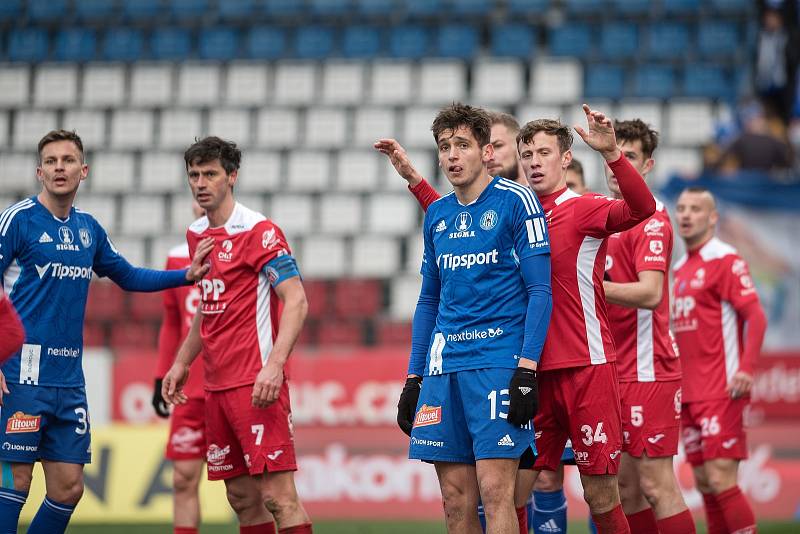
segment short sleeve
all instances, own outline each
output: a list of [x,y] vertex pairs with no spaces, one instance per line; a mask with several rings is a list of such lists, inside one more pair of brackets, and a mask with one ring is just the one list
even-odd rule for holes
[[425,219],[423,226],[423,254],[420,272],[422,276],[430,277],[439,280],[440,274],[438,266],[432,237],[431,228],[432,221],[438,219],[430,210],[426,212]]
[[735,254],[731,254],[723,259],[720,266],[721,270],[719,281],[719,290],[721,299],[730,302],[736,310],[742,309],[751,303],[759,300],[757,292],[746,261]]
[[519,192],[515,191],[511,196],[510,211],[510,224],[513,233],[514,249],[519,259],[550,253],[549,235],[543,210],[538,200],[532,192],[520,188]]
[[291,254],[291,250],[281,229],[269,220],[267,220],[258,224],[250,231],[247,242],[247,251],[245,259],[247,265],[257,272],[261,271],[265,265],[273,259],[277,257]]
[[653,216],[646,221],[638,225],[631,230],[633,239],[633,249],[636,272],[651,271],[668,272],[673,243],[673,238],[671,225],[661,217]]

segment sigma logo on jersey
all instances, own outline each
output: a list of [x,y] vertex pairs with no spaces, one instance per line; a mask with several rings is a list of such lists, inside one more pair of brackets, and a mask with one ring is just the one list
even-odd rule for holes
[[88,229],[84,228],[79,228],[79,238],[84,248],[89,248],[92,243],[91,234]]
[[475,236],[475,231],[470,229],[472,225],[472,215],[468,212],[464,211],[459,213],[455,218],[454,223],[456,231],[449,234],[449,239],[455,239]]
[[501,336],[503,333],[503,329],[499,328],[489,328],[485,330],[479,330],[475,329],[454,334],[448,334],[446,338],[447,342],[459,342],[490,339]]
[[[43,266],[35,265],[40,279],[44,279],[49,269],[51,274],[51,278],[55,278],[62,280],[66,278],[73,280],[82,279],[91,280],[92,276],[92,271],[91,267],[70,266],[59,263],[54,263],[50,262]],[[51,265],[53,270],[50,270]]]
[[417,413],[415,419],[414,424],[414,428],[438,424],[442,421],[442,410],[441,406],[427,406],[424,403]]
[[232,247],[233,249],[233,242],[229,239],[227,239],[222,242],[221,246],[222,250],[218,254],[218,259],[223,262],[231,262],[233,258]]
[[480,223],[480,227],[484,230],[489,231],[495,227],[498,221],[498,214],[493,210],[488,210],[481,215]]
[[439,222],[435,228],[434,233],[439,233],[445,231],[447,228],[446,222],[443,219],[439,221]]
[[498,251],[494,248],[492,251],[486,252],[464,254],[460,255],[446,254],[440,255],[437,259],[437,264],[441,269],[454,271],[460,268],[470,269],[476,265],[498,264]]
[[663,227],[665,226],[665,222],[654,219],[650,219],[645,225],[643,229],[646,235],[651,236],[663,236]]
[[38,432],[40,429],[41,415],[28,415],[20,411],[17,411],[8,419],[6,429],[6,434],[21,433],[27,433]]
[[74,242],[74,236],[70,228],[66,226],[60,227],[58,232],[61,243],[56,245],[56,249],[60,251],[68,250],[69,251],[79,251],[80,249]]

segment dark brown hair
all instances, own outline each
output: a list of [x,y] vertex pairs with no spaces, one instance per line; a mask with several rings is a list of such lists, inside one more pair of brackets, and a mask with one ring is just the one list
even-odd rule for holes
[[470,130],[481,148],[490,143],[491,135],[491,120],[489,114],[483,109],[459,103],[453,103],[453,104],[441,110],[435,118],[431,128],[436,142],[439,143],[439,137],[444,131],[449,130],[454,131],[463,126]]
[[198,140],[185,151],[184,158],[187,169],[190,165],[207,163],[218,159],[225,172],[229,175],[234,171],[239,169],[242,155],[241,151],[234,142],[224,140],[215,136],[211,136]]
[[520,131],[520,125],[518,121],[511,115],[507,113],[503,112],[489,112],[489,115],[491,126],[498,124],[504,125],[510,131],[516,134]]
[[541,132],[558,137],[557,138],[560,152],[563,154],[571,148],[573,141],[573,137],[570,128],[560,122],[561,121],[550,119],[538,119],[527,123],[522,128],[516,138],[518,146],[520,142],[529,143],[537,133]]
[[45,146],[51,143],[61,141],[70,141],[78,148],[80,155],[81,161],[83,161],[83,144],[81,139],[77,133],[74,130],[70,131],[62,129],[57,130],[53,130],[49,132],[43,137],[41,139],[38,144],[38,152],[40,160],[41,160],[42,151]]
[[636,140],[640,140],[645,157],[650,158],[657,147],[658,143],[658,133],[640,119],[632,119],[634,120],[618,121],[614,121],[614,128],[617,142],[632,142]]
[[585,186],[585,179],[583,166],[579,160],[573,158],[567,167],[567,170],[571,170],[577,173],[580,177]]

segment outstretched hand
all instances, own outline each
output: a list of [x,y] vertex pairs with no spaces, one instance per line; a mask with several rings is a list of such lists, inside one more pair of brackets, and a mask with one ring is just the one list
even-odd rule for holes
[[413,166],[405,150],[401,144],[394,139],[388,138],[380,139],[373,144],[374,148],[388,157],[390,162],[394,167],[397,173],[408,182],[409,186],[413,187],[417,185],[422,181],[422,177]]
[[205,262],[205,260],[210,251],[214,248],[215,244],[214,238],[208,237],[201,241],[196,248],[193,260],[186,274],[186,279],[190,281],[196,282],[200,280],[207,274],[210,269],[210,264]]
[[587,145],[593,149],[601,153],[607,161],[615,161],[619,158],[621,154],[617,145],[613,124],[612,120],[604,115],[602,112],[592,110],[588,105],[583,104],[582,108],[586,116],[588,127],[588,131],[576,125],[574,129]]

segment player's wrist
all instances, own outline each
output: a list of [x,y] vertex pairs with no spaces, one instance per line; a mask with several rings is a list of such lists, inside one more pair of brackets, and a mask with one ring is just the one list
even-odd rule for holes
[[535,372],[538,367],[538,362],[529,358],[524,357],[520,357],[518,364],[518,368],[522,368],[531,370]]
[[600,150],[601,154],[608,163],[612,163],[617,161],[623,156],[619,148],[615,146],[614,150]]

